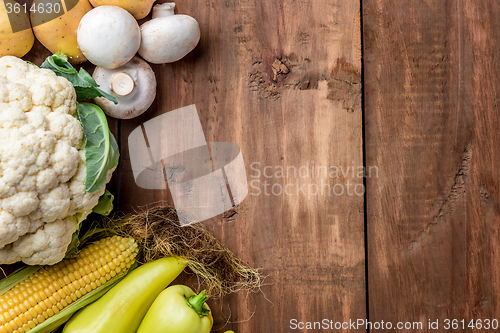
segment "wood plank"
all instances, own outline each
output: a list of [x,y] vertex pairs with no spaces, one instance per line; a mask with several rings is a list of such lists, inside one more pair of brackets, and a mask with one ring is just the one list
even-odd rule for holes
[[363,13],[366,124],[366,164],[379,166],[379,177],[367,179],[368,273],[370,321],[420,321],[427,325],[428,320],[460,319],[499,319],[500,308],[498,296],[500,292],[499,263],[499,180],[500,154],[498,150],[500,118],[497,104],[500,91],[499,71],[500,5],[497,1],[472,1],[468,0],[446,1],[431,0],[419,1],[365,0],[362,5]]
[[[249,182],[263,191],[264,181],[275,185],[275,194],[285,184],[316,185],[345,186],[349,180],[351,195],[313,195],[309,198],[302,192],[291,195],[256,195],[257,189],[250,187],[250,194],[231,216],[214,218],[204,223],[211,231],[237,254],[269,276],[262,293],[249,298],[242,292],[214,304],[214,308],[222,308],[233,324],[225,326],[239,332],[289,332],[289,320],[318,321],[325,318],[339,321],[365,317],[363,196],[352,195],[353,187],[364,180],[350,174],[338,178],[293,176],[268,179],[257,173],[265,167],[286,167],[339,166],[344,168],[363,165],[362,150],[360,4],[349,0],[305,1],[264,1],[250,0],[228,1],[219,0],[203,1],[186,0],[177,4],[178,12],[191,15],[200,22],[202,37],[200,44],[194,52],[181,61],[173,64],[153,66],[158,78],[158,97],[151,110],[137,119],[122,122],[121,210],[129,211],[150,203],[165,200],[171,203],[170,192],[163,190],[142,190],[134,184],[127,144],[128,135],[139,125],[169,111],[195,103],[208,142],[236,142],[242,149]],[[225,321],[218,315],[215,327],[221,327]]]

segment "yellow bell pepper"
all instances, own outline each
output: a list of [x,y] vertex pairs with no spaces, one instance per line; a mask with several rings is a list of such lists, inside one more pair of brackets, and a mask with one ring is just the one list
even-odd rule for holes
[[209,333],[213,325],[213,318],[209,307],[205,302],[208,298],[203,290],[198,296],[188,287],[181,285],[176,285],[168,288],[161,293],[148,311],[137,332],[138,333]]

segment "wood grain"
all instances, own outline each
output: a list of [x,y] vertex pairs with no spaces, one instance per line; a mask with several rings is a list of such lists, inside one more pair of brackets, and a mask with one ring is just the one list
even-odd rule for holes
[[366,164],[379,166],[380,177],[367,179],[367,208],[369,315],[371,321],[419,321],[427,325],[428,320],[460,319],[498,319],[500,286],[499,268],[499,180],[500,154],[498,150],[500,118],[497,104],[500,91],[499,71],[500,5],[497,1],[417,1],[365,0],[363,4],[363,18],[366,124]]
[[[318,1],[201,1],[188,0],[178,3],[177,12],[194,16],[200,22],[202,38],[196,50],[178,63],[154,66],[158,81],[158,97],[151,110],[139,118],[121,123],[122,166],[120,184],[121,210],[128,212],[147,204],[164,200],[171,203],[169,191],[139,189],[134,183],[127,144],[128,135],[139,125],[169,111],[192,104],[196,105],[208,142],[232,142],[241,146],[249,180],[263,191],[264,182],[283,186],[289,183],[305,185],[326,183],[333,187],[337,183],[362,184],[362,179],[348,175],[343,179],[290,176],[286,178],[266,178],[253,169],[263,170],[266,166],[277,167],[317,165],[350,167],[363,165],[362,156],[360,15],[359,3],[338,0]],[[250,296],[240,293],[212,305],[223,310],[233,324],[225,326],[239,332],[290,332],[289,320],[318,321],[324,318],[341,321],[365,316],[363,195],[317,195],[309,197],[301,192],[294,195],[253,195],[258,191],[251,188],[248,198],[232,213],[203,223],[234,252],[269,276],[262,294]],[[218,315],[215,328],[223,326],[223,318]]]

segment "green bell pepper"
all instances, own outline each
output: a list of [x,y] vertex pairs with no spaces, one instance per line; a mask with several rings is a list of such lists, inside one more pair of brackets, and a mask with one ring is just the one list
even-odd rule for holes
[[161,293],[156,299],[144,318],[137,332],[138,333],[209,333],[213,325],[213,318],[209,307],[205,302],[207,298],[204,291],[197,295],[188,287],[181,285],[176,285],[168,288]]

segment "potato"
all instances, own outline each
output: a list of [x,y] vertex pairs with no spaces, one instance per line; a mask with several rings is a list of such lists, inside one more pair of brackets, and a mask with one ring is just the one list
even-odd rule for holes
[[96,7],[105,5],[116,6],[120,7],[126,10],[133,15],[135,19],[139,20],[145,18],[149,13],[155,0],[90,0],[92,6]]
[[[79,0],[75,6],[70,8],[68,12],[64,13],[62,8],[57,7],[53,5],[50,15],[46,12],[50,2],[42,0],[34,0],[33,3],[35,10],[30,12],[31,20],[36,38],[50,51],[54,53],[62,52],[66,54],[70,63],[77,64],[84,62],[87,60],[79,49],[77,41],[77,29],[83,16],[93,8],[87,0]],[[39,7],[44,7],[43,11],[38,10]],[[69,1],[65,1],[67,6]]]
[[[13,0],[0,1],[0,57],[9,55],[18,57],[22,57],[30,51],[34,43],[34,36],[31,27],[28,15],[23,7]],[[9,10],[12,14],[6,14]],[[15,11],[20,11],[16,15]],[[14,10],[14,5],[17,8]]]

